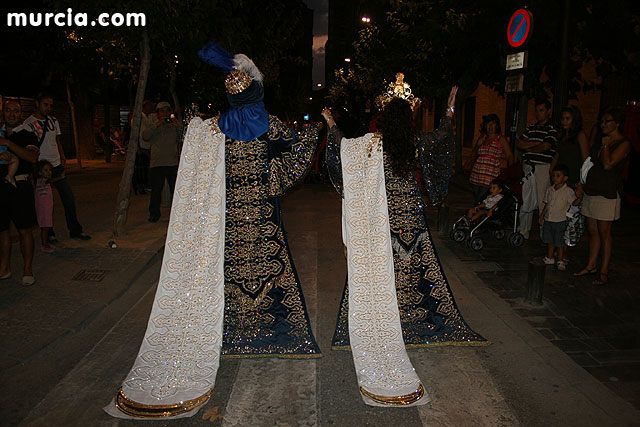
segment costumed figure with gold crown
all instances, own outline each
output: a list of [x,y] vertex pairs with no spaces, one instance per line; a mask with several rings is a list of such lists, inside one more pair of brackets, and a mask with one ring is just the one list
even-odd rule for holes
[[408,406],[425,404],[430,400],[408,357],[406,349],[434,345],[480,345],[488,342],[468,326],[460,314],[434,247],[425,215],[425,206],[419,186],[414,177],[416,167],[421,167],[424,175],[424,185],[431,204],[440,204],[447,193],[453,164],[454,139],[452,132],[452,120],[457,86],[452,89],[448,102],[449,107],[437,130],[432,133],[414,132],[412,128],[412,110],[420,102],[413,95],[402,74],[398,72],[396,82],[391,83],[388,91],[376,100],[382,108],[382,133],[370,133],[355,139],[344,139],[328,109],[322,112],[329,126],[326,161],[333,184],[342,197],[343,238],[346,248],[348,273],[332,344],[334,350],[352,350],[361,395],[365,403],[375,406]]
[[113,416],[127,418],[189,417],[195,414],[212,394],[220,357],[251,357],[270,356],[300,358],[320,357],[320,352],[311,330],[304,299],[285,235],[280,210],[280,197],[303,177],[316,151],[317,129],[312,127],[299,134],[289,129],[277,118],[268,114],[264,107],[262,75],[253,62],[243,54],[233,55],[211,42],[198,53],[203,59],[229,73],[225,82],[230,109],[216,117],[204,121],[196,115],[189,124],[183,146],[158,287],[145,336],[135,362],[112,403],[104,409]]

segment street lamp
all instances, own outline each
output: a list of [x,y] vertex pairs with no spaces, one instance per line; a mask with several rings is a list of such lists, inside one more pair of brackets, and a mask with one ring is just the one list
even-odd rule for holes
[[345,58],[344,61],[347,62],[351,62],[351,58]]
[[371,19],[369,17],[363,16],[361,19],[363,23],[370,23]]

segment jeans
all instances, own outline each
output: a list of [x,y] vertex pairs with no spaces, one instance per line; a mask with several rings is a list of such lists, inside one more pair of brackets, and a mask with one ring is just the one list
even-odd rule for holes
[[149,207],[150,217],[160,218],[160,206],[163,188],[165,179],[166,179],[169,185],[171,193],[173,194],[177,177],[178,167],[177,165],[175,166],[163,166],[153,167],[149,169],[149,176],[152,191],[151,194]]
[[64,209],[67,227],[71,236],[76,236],[82,234],[83,229],[77,217],[74,194],[73,193],[70,185],[65,177],[58,180],[54,180],[58,177],[63,176],[64,170],[64,166],[60,165],[53,168],[52,173],[53,180],[53,185],[56,189],[61,199]]

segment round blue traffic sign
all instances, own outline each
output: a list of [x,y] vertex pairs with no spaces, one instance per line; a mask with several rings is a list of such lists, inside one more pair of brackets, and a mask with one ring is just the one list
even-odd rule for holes
[[526,9],[518,9],[512,16],[509,22],[507,30],[507,36],[509,44],[513,47],[520,47],[527,41],[530,35],[533,22],[531,13]]

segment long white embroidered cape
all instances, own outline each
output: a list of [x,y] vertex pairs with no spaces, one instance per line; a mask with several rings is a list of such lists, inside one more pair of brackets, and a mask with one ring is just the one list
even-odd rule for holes
[[225,179],[225,138],[214,121],[194,118],[188,127],[180,162],[158,287],[144,339],[134,364],[115,399],[105,410],[113,416],[124,418],[147,417],[182,417],[194,415],[208,399],[213,388],[218,368],[222,342],[224,307]]
[[343,211],[343,236],[347,249],[349,292],[349,337],[359,385],[364,402],[373,406],[405,406],[426,404],[429,398],[408,357],[403,339],[396,293],[392,250],[384,172],[383,153],[374,146],[379,142],[373,133],[354,139],[343,139],[341,145],[341,156],[344,188]]

